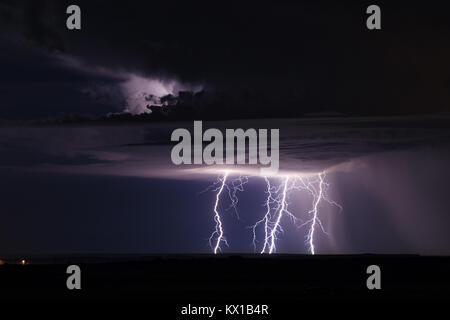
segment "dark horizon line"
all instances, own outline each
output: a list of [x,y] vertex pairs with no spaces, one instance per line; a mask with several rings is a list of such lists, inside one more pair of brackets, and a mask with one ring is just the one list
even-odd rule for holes
[[368,119],[381,117],[386,118],[423,116],[421,117],[440,116],[450,116],[450,112],[436,112],[428,113],[424,112],[404,113],[363,113],[347,113],[331,111],[323,112],[311,112],[300,114],[260,115],[230,116],[214,116],[208,115],[204,116],[196,114],[184,116],[165,116],[160,114],[148,113],[134,114],[127,112],[121,112],[108,114],[96,117],[80,113],[61,114],[56,117],[41,118],[26,120],[10,119],[0,118],[0,126],[28,125],[33,126],[50,125],[85,124],[115,124],[120,123],[124,124],[145,123],[162,123],[192,121],[198,120],[207,121],[216,121],[272,119],[311,119],[334,118],[366,118]]

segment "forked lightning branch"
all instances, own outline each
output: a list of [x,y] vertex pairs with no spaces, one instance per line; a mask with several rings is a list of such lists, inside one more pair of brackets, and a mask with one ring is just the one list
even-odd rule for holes
[[[228,196],[231,206],[237,214],[238,193],[244,191],[244,187],[250,178],[257,177],[264,179],[266,186],[264,208],[261,214],[261,218],[251,226],[254,250],[262,254],[271,254],[277,252],[277,242],[284,232],[283,226],[289,221],[299,229],[306,229],[305,244],[310,254],[315,254],[317,249],[315,241],[318,230],[327,234],[321,219],[319,209],[325,204],[336,207],[342,211],[341,206],[329,198],[328,193],[329,185],[326,181],[326,172],[321,172],[307,175],[299,174],[279,175],[279,129],[271,129],[271,144],[269,148],[267,129],[259,129],[258,133],[255,129],[226,129],[225,146],[221,131],[217,129],[208,129],[203,133],[201,121],[194,121],[194,152],[192,152],[191,133],[186,129],[176,129],[172,134],[171,140],[179,142],[173,147],[171,155],[172,162],[177,165],[205,164],[211,165],[252,164],[269,165],[260,169],[260,174],[255,176],[241,174],[238,170],[223,169],[217,180],[211,187],[215,193],[214,205],[212,209],[215,226],[209,240],[209,244],[215,254],[222,252],[224,246],[228,246],[226,230],[221,209],[221,203]],[[290,197],[296,192],[304,192],[310,196],[310,208],[307,212],[301,213],[292,212]],[[211,142],[203,149],[204,141]],[[224,148],[226,152],[226,159],[224,162]],[[258,234],[263,234],[262,238],[258,239]],[[195,159],[192,162],[192,153]],[[235,140],[237,145],[235,149]]]
[[[326,176],[325,171],[317,174],[308,176],[292,175],[281,177],[253,176],[264,179],[266,185],[264,207],[261,211],[261,218],[250,228],[252,233],[252,243],[255,251],[264,254],[271,254],[277,252],[277,242],[284,232],[283,226],[287,223],[291,223],[300,230],[306,230],[305,245],[311,254],[315,254],[317,250],[315,242],[317,231],[328,235],[320,217],[320,208],[327,204],[342,210],[341,206],[329,198],[328,191],[330,185],[325,180]],[[224,201],[228,197],[232,208],[237,210],[238,198],[238,193],[244,191],[244,186],[252,176],[234,175],[226,170],[211,187],[215,193],[215,200],[213,208],[213,214],[215,225],[214,229],[209,239],[210,246],[215,254],[222,252],[224,246],[228,246],[226,231],[223,221],[223,212],[219,209]],[[290,198],[297,192],[303,192],[310,196],[310,209],[302,213],[293,212],[290,207],[291,203]],[[262,234],[262,238],[258,239],[258,234]]]

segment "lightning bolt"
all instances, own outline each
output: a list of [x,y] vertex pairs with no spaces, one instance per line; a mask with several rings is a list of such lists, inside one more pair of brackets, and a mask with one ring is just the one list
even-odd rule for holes
[[267,189],[266,193],[268,194],[265,204],[266,209],[266,213],[262,219],[256,222],[254,226],[252,227],[253,235],[253,246],[255,251],[256,251],[257,245],[257,238],[256,231],[258,226],[262,223],[264,223],[264,228],[265,236],[263,248],[261,252],[262,253],[264,253],[269,245],[270,240],[268,236],[270,228],[269,223],[270,225],[271,211],[271,204],[274,200],[272,197],[272,189],[270,181],[267,177],[264,177],[266,183]]
[[[237,194],[244,191],[244,186],[248,181],[248,176],[239,175],[236,179],[229,179],[229,172],[225,170],[225,173],[212,185],[208,187],[205,191],[211,189],[216,193],[215,201],[213,210],[214,212],[215,229],[211,235],[209,239],[210,247],[213,248],[214,253],[217,254],[221,249],[221,244],[223,243],[228,247],[228,243],[224,237],[223,224],[220,212],[219,211],[219,204],[222,194],[225,193],[225,188],[228,195],[230,203],[229,207],[225,211],[233,209],[238,219],[239,219],[239,214],[237,209],[237,205],[239,200]],[[213,246],[213,241],[215,243]]]
[[[276,251],[276,243],[280,233],[284,233],[282,223],[284,217],[289,217],[294,224],[299,228],[308,227],[305,243],[309,251],[313,256],[316,252],[316,247],[314,241],[316,231],[320,229],[324,234],[328,235],[319,216],[319,208],[322,201],[338,208],[342,212],[342,207],[328,197],[327,192],[329,185],[325,180],[325,173],[323,172],[311,177],[303,177],[296,175],[287,176],[283,178],[278,186],[273,184],[269,178],[264,176],[267,197],[264,203],[265,211],[264,216],[251,227],[253,236],[252,242],[255,252],[257,249],[257,230],[263,225],[264,240],[260,254],[266,253],[271,254]],[[212,246],[215,254],[220,250],[220,246],[222,242],[228,245],[223,235],[222,221],[218,209],[218,204],[224,189],[227,189],[231,204],[237,214],[237,204],[238,202],[237,191],[244,191],[244,186],[248,181],[249,176],[241,176],[227,184],[228,173],[227,171],[215,184],[220,186],[215,188],[216,194],[216,199],[214,207],[214,219],[216,223],[215,230],[210,238],[210,245],[215,238],[215,246]],[[306,222],[299,218],[289,210],[289,195],[295,191],[300,191],[305,192],[312,197],[312,207],[307,213]]]
[[286,178],[284,182],[283,192],[281,204],[281,209],[280,207],[279,213],[274,226],[273,227],[270,233],[270,242],[271,242],[269,251],[270,255],[274,251],[275,247],[275,240],[277,231],[279,228],[281,220],[282,217],[286,207],[287,207],[286,200],[287,188],[289,180],[289,178]]
[[216,199],[214,206],[214,220],[216,224],[215,226],[215,230],[212,234],[210,238],[209,237],[210,246],[212,246],[212,242],[214,237],[216,237],[216,242],[213,248],[215,255],[220,250],[220,246],[223,241],[228,247],[228,243],[224,237],[224,233],[222,223],[221,216],[218,210],[218,208],[220,197],[224,189],[228,175],[228,172],[225,172],[223,176],[220,180],[221,181],[220,186],[217,190]]
[[318,175],[320,181],[319,184],[319,191],[318,195],[314,194],[315,196],[313,209],[309,212],[314,216],[311,220],[311,226],[308,233],[307,240],[308,238],[310,252],[314,255],[315,253],[314,241],[313,241],[316,224],[319,223],[322,227],[322,224],[318,218],[318,205],[322,198],[323,192],[323,180],[322,173]]
[[314,235],[317,227],[320,227],[320,229],[324,234],[328,235],[328,233],[326,232],[322,222],[319,217],[319,204],[322,200],[329,204],[338,208],[340,212],[344,209],[334,201],[328,198],[326,192],[329,186],[329,184],[325,182],[325,173],[323,172],[318,174],[316,178],[307,180],[301,179],[302,184],[301,188],[308,191],[312,195],[313,199],[312,209],[307,213],[312,217],[304,223],[299,226],[301,227],[310,225],[306,237],[306,243],[308,246],[309,252],[313,255],[315,254]]
[[244,186],[248,181],[248,176],[245,176],[239,175],[239,177],[235,179],[230,182],[230,185],[226,184],[224,185],[227,189],[229,197],[231,203],[229,207],[226,210],[233,208],[236,215],[239,220],[239,214],[237,208],[238,203],[239,199],[237,195],[238,192],[243,192],[244,190]]

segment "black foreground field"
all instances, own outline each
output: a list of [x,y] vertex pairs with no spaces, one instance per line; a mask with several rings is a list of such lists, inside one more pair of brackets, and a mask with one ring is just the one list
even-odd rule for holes
[[[392,255],[315,256],[283,255],[264,257],[253,255],[168,255],[157,256],[74,257],[70,258],[52,257],[28,259],[25,265],[14,264],[17,260],[6,260],[0,267],[0,298],[4,300],[39,299],[77,300],[116,299],[143,299],[155,302],[205,305],[217,303],[249,303],[266,304],[300,300],[351,300],[450,299],[450,257],[432,257]],[[69,291],[66,286],[66,267],[71,264],[80,265],[82,277],[82,289]],[[381,268],[381,290],[368,290],[366,286],[366,268],[373,263]]]

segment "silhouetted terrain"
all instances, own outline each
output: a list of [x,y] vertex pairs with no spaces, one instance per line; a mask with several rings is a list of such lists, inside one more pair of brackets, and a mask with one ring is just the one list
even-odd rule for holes
[[[433,257],[394,255],[316,256],[282,255],[267,257],[252,255],[226,256],[192,255],[177,255],[173,256],[153,256],[147,257],[137,256],[102,258],[46,258],[47,262],[53,260],[54,264],[6,265],[0,266],[1,299],[142,299],[177,304],[215,304],[236,303],[283,304],[295,300],[345,300],[436,299],[450,299],[450,257]],[[82,291],[70,291],[66,289],[66,269],[69,264],[79,264],[82,271]],[[369,291],[366,286],[366,268],[373,264],[380,266],[382,289]]]

